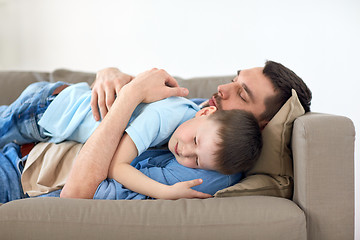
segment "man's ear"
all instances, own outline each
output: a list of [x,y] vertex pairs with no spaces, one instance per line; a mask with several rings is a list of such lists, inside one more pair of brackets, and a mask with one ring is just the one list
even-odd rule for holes
[[203,116],[205,115],[209,115],[215,112],[216,110],[217,112],[217,108],[214,106],[211,106],[203,108],[196,113],[195,117]]

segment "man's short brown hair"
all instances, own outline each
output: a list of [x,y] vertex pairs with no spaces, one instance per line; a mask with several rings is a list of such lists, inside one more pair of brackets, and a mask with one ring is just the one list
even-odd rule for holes
[[311,103],[312,95],[311,91],[300,77],[298,76],[291,70],[279,63],[272,61],[266,61],[265,66],[263,70],[263,74],[272,82],[276,95],[272,97],[265,99],[265,105],[266,109],[260,116],[259,120],[263,120],[270,121],[285,103],[292,95],[291,90],[294,89],[297,93],[299,99],[305,111],[305,112],[309,112]]

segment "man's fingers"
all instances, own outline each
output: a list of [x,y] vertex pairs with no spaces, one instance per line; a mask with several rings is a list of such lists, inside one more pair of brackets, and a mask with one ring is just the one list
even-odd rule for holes
[[107,113],[107,108],[106,106],[105,93],[101,91],[98,94],[98,106],[100,110],[100,112],[102,119],[104,118]]
[[173,96],[177,96],[184,97],[188,95],[189,94],[189,90],[187,88],[177,87],[170,87],[172,88],[168,88],[168,97]]
[[91,107],[92,111],[95,121],[99,121],[100,120],[100,116],[98,108],[98,96],[96,91],[92,91],[91,101],[90,104],[91,102]]
[[[115,89],[109,89],[111,88],[107,89],[106,94],[106,103],[107,111],[109,111],[111,107],[115,100],[115,94],[116,94],[114,90]],[[104,115],[103,118],[105,117]]]
[[173,87],[179,87],[179,86],[175,78],[174,78],[167,73],[166,72],[167,76],[165,84],[168,86]]

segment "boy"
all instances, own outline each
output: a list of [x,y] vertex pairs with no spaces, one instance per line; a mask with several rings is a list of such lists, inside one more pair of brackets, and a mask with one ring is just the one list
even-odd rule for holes
[[[89,137],[98,124],[92,118],[89,101],[90,101],[91,91],[86,84],[76,84],[64,90],[64,83],[37,83],[28,87],[16,102],[8,108],[4,106],[0,108],[3,119],[1,129],[2,133],[1,144],[15,138],[21,144],[34,141],[45,141],[60,142],[66,139],[83,142]],[[133,175],[129,163],[149,147],[158,146],[166,143],[174,130],[185,121],[192,118],[199,108],[189,100],[178,98],[170,98],[150,104],[140,104],[134,113],[116,154],[108,175],[117,179],[133,190],[154,198],[172,198],[154,194],[150,188],[140,189],[129,187],[137,181],[129,181]],[[204,147],[196,152],[191,152],[192,156],[186,156],[184,147],[180,149],[180,141],[174,140],[177,136],[181,136],[181,129],[195,129],[187,122],[180,126],[169,142],[169,148],[181,165],[194,168],[203,168],[209,170],[216,170],[228,174],[234,174],[248,169],[254,160],[258,157],[261,145],[261,137],[256,120],[250,115],[243,112],[235,112],[231,115],[236,115],[249,119],[250,127],[236,121],[234,125],[244,125],[244,129],[255,129],[252,139],[245,140],[245,143],[255,143],[254,151],[248,157],[245,162],[249,161],[249,166],[241,165],[236,168],[231,164],[227,165],[212,159],[211,151],[217,148],[221,141],[218,141],[216,121],[220,121],[224,130],[228,120],[221,119],[222,114],[220,112],[213,117],[211,124],[215,123],[215,127],[209,128],[210,124],[206,121],[200,121],[196,118],[189,121],[195,123],[207,123],[204,134],[209,136],[201,138],[204,144],[208,140],[208,146]],[[205,118],[215,111],[214,107],[198,112],[199,117]],[[125,162],[130,169],[121,174]],[[220,155],[216,158],[227,159],[232,159],[227,155]],[[233,178],[232,184],[239,180],[238,174]],[[227,143],[223,136],[224,144],[221,149],[226,149]],[[213,194],[217,189],[203,190]],[[240,152],[249,152],[248,145]],[[195,134],[193,140],[195,146],[198,136]],[[33,126],[40,118],[39,125]],[[18,127],[10,127],[11,123]],[[169,117],[172,121],[166,121]],[[125,149],[124,153],[119,149]],[[58,89],[63,90],[60,94]],[[139,186],[146,186],[144,183]],[[30,93],[31,98],[27,97]],[[173,192],[179,195],[177,191]]]

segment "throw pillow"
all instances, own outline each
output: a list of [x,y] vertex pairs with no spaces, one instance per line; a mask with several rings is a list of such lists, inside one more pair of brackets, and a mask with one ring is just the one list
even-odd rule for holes
[[296,118],[304,114],[304,110],[298,98],[295,90],[292,90],[292,95],[279,111],[267,125],[263,131],[263,148],[259,159],[254,167],[246,174],[246,178],[237,184],[229,188],[218,191],[215,195],[217,197],[227,196],[258,195],[267,195],[283,197],[285,196],[290,198],[292,194],[292,180],[293,175],[292,164],[292,154],[290,146],[293,123]]

